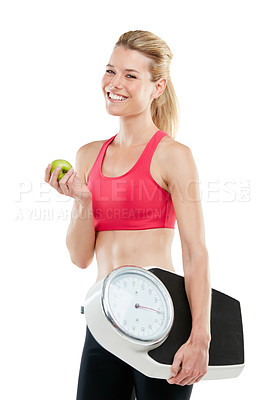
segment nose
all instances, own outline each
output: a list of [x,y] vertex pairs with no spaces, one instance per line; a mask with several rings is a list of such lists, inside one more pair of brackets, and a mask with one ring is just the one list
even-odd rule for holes
[[112,78],[110,82],[110,86],[114,87],[115,88],[121,88],[122,84],[121,76],[117,73],[116,74],[112,76]]

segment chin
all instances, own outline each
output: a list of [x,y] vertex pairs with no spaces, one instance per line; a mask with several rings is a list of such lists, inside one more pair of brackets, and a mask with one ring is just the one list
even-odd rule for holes
[[106,108],[106,110],[109,115],[116,116],[122,116],[123,114],[116,112],[111,111]]
[[112,110],[108,109],[107,105],[106,108],[106,110],[109,115],[118,116],[126,116],[131,114],[130,112],[130,114],[127,112],[120,111],[120,112],[117,110]]
[[116,113],[108,113],[109,115],[114,116],[122,117],[123,115]]

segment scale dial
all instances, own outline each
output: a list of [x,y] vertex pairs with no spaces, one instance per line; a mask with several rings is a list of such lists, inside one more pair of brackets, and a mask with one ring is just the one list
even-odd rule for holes
[[168,291],[160,279],[152,273],[140,267],[134,266],[123,266],[114,270],[105,277],[102,289],[102,305],[106,316],[112,324],[122,335],[137,341],[155,343],[162,341],[167,337],[172,327],[174,316],[174,310],[172,300]]

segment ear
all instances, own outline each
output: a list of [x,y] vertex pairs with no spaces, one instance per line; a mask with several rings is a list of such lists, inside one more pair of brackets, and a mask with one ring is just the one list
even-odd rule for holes
[[162,94],[165,89],[167,82],[166,78],[160,78],[159,80],[155,82],[155,86],[152,94],[152,98],[157,98]]

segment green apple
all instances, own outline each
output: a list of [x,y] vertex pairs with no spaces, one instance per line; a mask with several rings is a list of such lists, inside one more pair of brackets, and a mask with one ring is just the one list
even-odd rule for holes
[[60,174],[59,172],[58,178],[58,182],[65,174],[65,173],[69,171],[72,167],[72,166],[68,161],[61,159],[56,159],[58,160],[54,160],[51,164],[52,165],[51,170],[51,175],[56,167],[61,167]]

